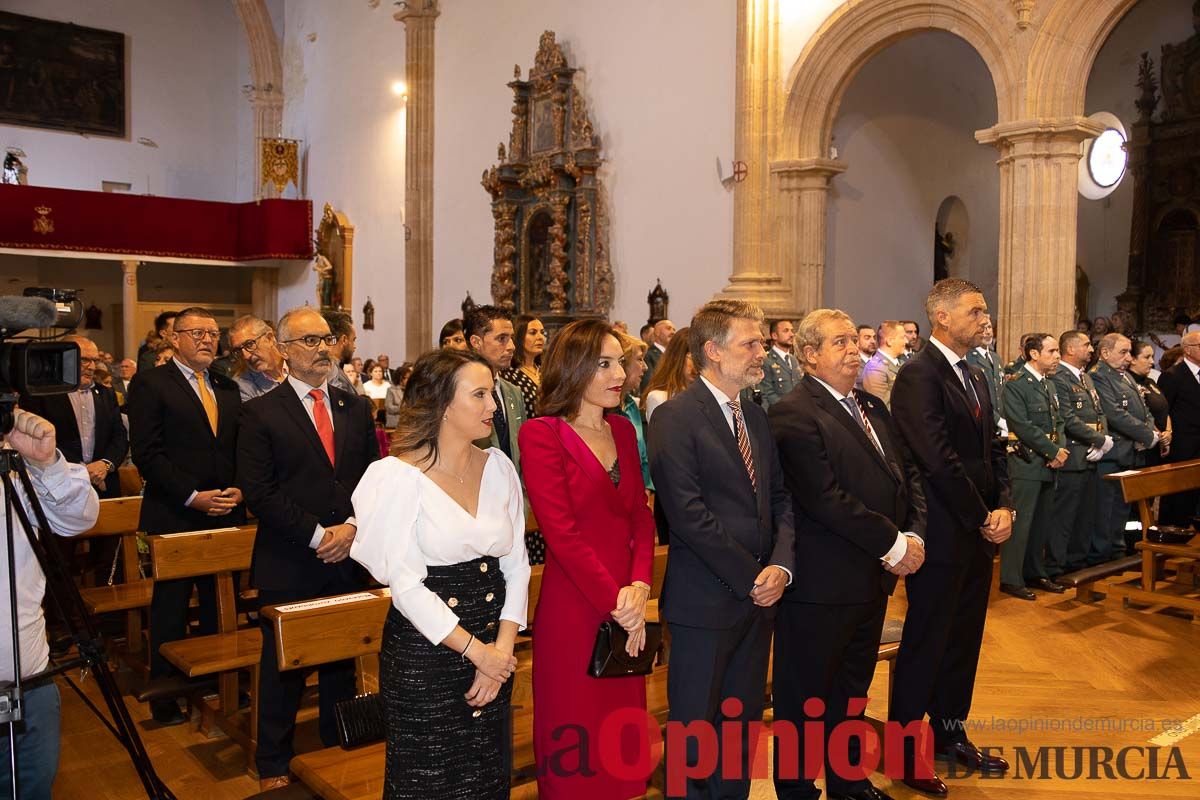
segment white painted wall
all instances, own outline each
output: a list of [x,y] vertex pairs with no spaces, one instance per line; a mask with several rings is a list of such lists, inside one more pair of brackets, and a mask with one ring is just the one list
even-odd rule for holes
[[[326,202],[344,213],[356,228],[351,309],[361,329],[361,309],[369,295],[376,309],[375,331],[358,331],[359,354],[370,358],[387,351],[395,364],[404,349],[404,235],[403,230],[405,113],[403,100],[391,93],[391,83],[404,77],[404,26],[392,19],[390,3],[373,10],[364,2],[331,3],[326,0],[287,0],[282,18],[285,106],[283,135],[303,140],[307,175],[306,196],[312,199],[316,225]],[[317,302],[315,274],[305,265],[281,270],[279,310]]]
[[[1148,51],[1155,62],[1155,73],[1159,75],[1161,45],[1184,41],[1193,34],[1190,0],[1141,0],[1119,23],[1098,54],[1089,79],[1085,103],[1085,114],[1107,111],[1117,116],[1129,132],[1138,114],[1134,103],[1139,93],[1136,84],[1141,53]],[[1090,277],[1090,316],[1109,315],[1116,309],[1115,297],[1126,289],[1132,212],[1133,179],[1128,174],[1111,195],[1100,200],[1079,199],[1077,260]]]
[[582,81],[607,163],[603,175],[609,194],[611,258],[615,277],[614,319],[624,319],[635,331],[647,316],[646,296],[659,276],[670,295],[672,317],[682,326],[702,303],[727,284],[732,260],[732,194],[718,182],[716,160],[732,158],[735,62],[736,4],[723,0],[593,3],[570,0],[462,0],[444,4],[437,22],[435,139],[434,330],[456,315],[467,289],[478,302],[489,301],[494,229],[489,197],[479,184],[481,172],[496,162],[497,143],[509,141],[512,93],[506,85],[518,63],[527,77],[543,30],[554,30],[572,65],[585,71]]
[[[249,199],[248,181],[238,182],[237,160],[252,132],[239,86],[249,82],[247,60],[238,53],[245,50],[245,37],[231,2],[227,0],[27,0],[4,0],[4,11],[122,32],[126,35],[128,135],[124,140],[0,124],[0,149],[14,145],[26,151],[31,185],[100,191],[102,180],[129,182],[134,193],[213,200]],[[140,136],[158,142],[158,149],[136,143]]]
[[888,47],[866,63],[847,89],[834,126],[835,143],[849,169],[832,181],[824,302],[847,311],[858,321],[873,325],[886,318],[914,318],[927,330],[922,304],[933,279],[933,228],[941,203],[951,194],[963,199],[970,222],[968,268],[963,276],[979,284],[995,307],[998,261],[999,181],[995,150],[975,143],[974,132],[996,123],[995,91],[985,65],[968,43],[946,32],[922,32]]

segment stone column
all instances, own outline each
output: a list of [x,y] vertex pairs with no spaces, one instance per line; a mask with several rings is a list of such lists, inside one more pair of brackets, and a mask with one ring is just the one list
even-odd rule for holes
[[774,262],[779,265],[783,281],[790,289],[787,307],[782,316],[797,317],[823,305],[823,280],[826,257],[827,207],[829,186],[832,178],[846,169],[845,162],[822,158],[799,159],[772,163],[776,243]]
[[123,275],[122,282],[122,348],[121,358],[127,358],[136,359],[139,344],[137,326],[138,281],[137,274],[140,262],[136,260],[123,260],[121,266]]
[[275,198],[279,194],[273,184],[261,185],[261,139],[281,136],[284,99],[282,89],[282,65],[279,40],[264,0],[234,0],[234,7],[243,25],[247,38],[252,84],[244,88],[244,93],[251,104],[253,112],[254,138],[251,145],[254,149],[253,168],[254,198]]
[[772,317],[787,313],[791,305],[791,292],[779,261],[774,256],[772,227],[775,221],[772,200],[770,167],[780,131],[779,28],[778,0],[739,0],[737,8],[735,123],[734,159],[746,166],[745,179],[734,183],[733,262],[729,284],[721,295],[756,302]]
[[1000,206],[998,308],[993,313],[1001,356],[1012,359],[1019,350],[1019,337],[1024,333],[1042,331],[1056,335],[1073,328],[1078,198],[1078,164],[1083,140],[1101,134],[1103,127],[1082,117],[1006,122],[976,133],[977,141],[995,146],[1000,154]]
[[404,23],[406,32],[406,80],[408,99],[406,111],[405,220],[407,225],[405,249],[406,342],[405,348],[407,360],[414,360],[422,352],[432,347],[433,236],[434,68],[434,23],[439,13],[437,0],[409,0],[394,15],[395,19]]

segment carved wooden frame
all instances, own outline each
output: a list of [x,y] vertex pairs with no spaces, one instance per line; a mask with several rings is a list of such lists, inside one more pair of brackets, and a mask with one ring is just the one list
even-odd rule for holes
[[[352,310],[353,244],[355,226],[349,222],[347,216],[326,203],[324,207],[322,218],[316,232],[316,246],[317,252],[327,258],[333,267],[336,280],[336,289],[340,297],[340,309]],[[320,299],[318,290],[318,305]]]

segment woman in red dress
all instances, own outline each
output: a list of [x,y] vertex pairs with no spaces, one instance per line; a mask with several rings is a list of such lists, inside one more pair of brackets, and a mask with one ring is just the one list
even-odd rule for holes
[[[655,528],[646,500],[634,428],[623,416],[605,413],[619,406],[624,376],[621,345],[603,321],[587,320],[567,324],[553,339],[544,358],[539,416],[524,423],[519,435],[526,490],[548,548],[533,632],[534,747],[538,766],[538,788],[540,800],[625,800],[645,794],[645,780],[621,780],[609,773],[601,756],[600,730],[605,717],[624,708],[645,710],[645,677],[592,679],[587,671],[598,627],[603,621],[614,620],[629,632],[629,649],[633,654],[645,647],[645,610],[651,587]],[[602,747],[620,754],[621,764],[637,763],[646,732],[625,724],[619,742],[606,742]]]

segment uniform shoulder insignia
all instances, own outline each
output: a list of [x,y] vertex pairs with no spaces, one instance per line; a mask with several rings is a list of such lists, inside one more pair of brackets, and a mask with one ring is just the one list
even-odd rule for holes
[[1017,380],[1020,376],[1016,373],[1011,373],[1004,376],[1005,382],[1011,382]]

